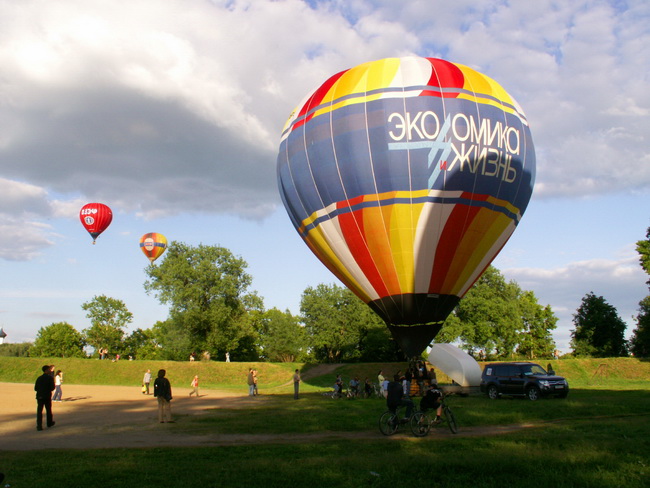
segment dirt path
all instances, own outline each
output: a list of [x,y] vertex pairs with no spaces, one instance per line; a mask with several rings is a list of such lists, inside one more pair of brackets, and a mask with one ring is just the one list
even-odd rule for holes
[[[233,435],[196,433],[188,432],[182,424],[161,424],[157,422],[157,403],[153,396],[142,395],[138,387],[64,385],[63,402],[53,403],[55,426],[40,432],[35,429],[35,402],[32,384],[0,383],[0,450],[72,449],[207,446],[218,446],[269,443],[298,443],[342,439],[386,439],[376,430],[361,432],[333,432],[295,435],[269,435],[239,434]],[[199,398],[189,398],[189,389],[174,389],[175,398],[172,403],[172,413],[181,419],[190,416],[199,416],[214,408],[245,408],[253,402],[257,404],[264,401],[264,396],[253,398],[240,394],[224,391],[202,389]],[[481,436],[512,432],[533,425],[517,425],[474,429],[462,429],[458,436]],[[438,439],[452,436],[449,432],[439,429],[429,439]],[[399,435],[389,438],[414,439],[408,435]]]

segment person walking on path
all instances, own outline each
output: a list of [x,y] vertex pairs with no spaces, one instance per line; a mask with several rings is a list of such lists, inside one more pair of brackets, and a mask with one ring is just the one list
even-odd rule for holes
[[52,396],[52,401],[56,402],[60,402],[62,397],[62,385],[63,381],[62,376],[62,372],[61,370],[57,370],[54,378],[55,382],[55,392],[53,398]]
[[257,370],[255,369],[254,368],[252,372],[253,374],[253,390],[254,396],[258,396],[259,395],[258,388],[258,381]]
[[143,386],[145,387],[142,393],[148,395],[150,394],[150,385],[152,374],[151,376],[151,371],[149,368],[145,373],[143,379]]
[[36,419],[37,423],[37,431],[43,431],[42,419],[43,407],[46,411],[46,424],[48,428],[55,425],[52,412],[52,392],[55,388],[55,382],[50,372],[50,366],[45,364],[42,369],[43,374],[36,379],[34,390],[36,391],[37,409]]
[[298,369],[296,369],[294,375],[293,374],[294,392],[294,399],[299,399],[299,388],[301,380],[300,374]]
[[191,387],[193,388],[193,391],[189,393],[190,398],[194,393],[198,398],[199,396],[199,379],[198,375],[195,375],[191,383]]
[[158,416],[160,424],[161,423],[167,422],[172,424],[170,401],[173,399],[171,385],[168,379],[165,378],[166,372],[164,369],[158,371],[157,379],[154,382],[154,395],[158,401]]

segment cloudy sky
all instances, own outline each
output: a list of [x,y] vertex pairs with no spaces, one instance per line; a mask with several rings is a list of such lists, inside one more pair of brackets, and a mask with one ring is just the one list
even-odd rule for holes
[[[523,106],[531,126],[537,154],[537,180],[533,197],[521,224],[494,264],[506,275],[553,308],[560,320],[554,336],[561,350],[567,352],[573,314],[589,291],[604,297],[633,329],[638,302],[649,293],[635,247],[650,225],[650,3],[644,0],[605,0],[515,2],[488,0],[407,0],[270,1],[264,0],[58,0],[54,2],[0,0],[0,321],[9,342],[32,341],[40,327],[64,320],[81,330],[90,325],[80,305],[100,294],[122,299],[135,316],[132,327],[146,328],[167,316],[167,309],[143,291],[147,261],[138,247],[140,235],[160,231],[170,240],[225,246],[248,263],[254,289],[264,298],[265,306],[299,312],[300,295],[307,286],[337,282],[309,252],[292,227],[278,196],[275,167],[280,132],[287,117],[303,96],[334,73],[367,61],[411,54],[442,58],[472,67],[498,81]],[[79,207],[95,200],[112,206],[114,221],[94,246],[78,220]]]

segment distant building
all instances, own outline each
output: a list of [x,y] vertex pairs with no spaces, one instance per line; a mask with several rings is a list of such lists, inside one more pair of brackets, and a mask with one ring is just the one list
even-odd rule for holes
[[3,328],[0,328],[0,344],[3,344],[4,342],[4,338],[8,336],[7,335],[4,331]]

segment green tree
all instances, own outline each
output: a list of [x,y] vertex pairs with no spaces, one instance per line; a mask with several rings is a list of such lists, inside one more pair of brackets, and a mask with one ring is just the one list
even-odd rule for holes
[[214,357],[243,348],[248,352],[254,341],[251,335],[251,318],[246,316],[250,310],[258,306],[253,295],[246,293],[253,279],[245,272],[247,264],[243,259],[235,257],[229,250],[221,247],[201,245],[195,247],[175,241],[168,247],[165,260],[161,264],[148,267],[146,271],[148,278],[144,285],[146,293],[154,293],[160,302],[171,306],[168,320],[161,324],[156,337],[164,348],[173,353],[173,359],[186,359],[191,352],[208,351]]
[[[650,357],[650,295],[644,298],[639,304],[639,313],[636,317],[636,321],[637,325],[630,339],[630,349],[633,354],[638,357]],[[646,274],[650,275],[650,229],[648,227],[645,240],[638,241],[636,248],[640,256],[640,263]],[[646,282],[650,287],[650,279]]]
[[582,298],[581,306],[577,310],[573,317],[575,329],[571,331],[571,346],[576,356],[607,357],[617,357],[626,355],[626,342],[624,336],[626,325],[612,305],[608,304],[602,296],[596,296],[592,291]]
[[372,325],[366,328],[360,343],[360,351],[359,362],[394,362],[403,361],[407,359],[390,333],[384,322],[380,319],[376,325]]
[[124,345],[123,341],[126,327],[132,322],[133,316],[122,300],[101,295],[95,297],[82,305],[82,309],[87,312],[86,317],[90,319],[91,326],[83,331],[85,336],[86,342],[94,348],[97,354],[100,349],[105,348],[112,354],[123,354]]
[[494,267],[490,266],[469,291],[446,321],[436,339],[437,343],[450,343],[459,341],[462,347],[472,353],[482,349],[489,357],[506,358],[516,351],[530,358],[550,357],[555,347],[551,332],[556,327],[557,319],[548,305],[544,307],[540,305],[532,291],[523,291],[515,281],[507,282],[502,274]]
[[[392,341],[382,320],[362,301],[348,289],[334,284],[330,285],[320,284],[315,288],[309,286],[303,293],[300,306],[308,345],[314,358],[319,361],[335,362],[344,361],[359,361],[362,357],[379,359],[380,354],[395,352],[395,346],[387,341]],[[381,343],[382,339],[386,340],[387,344]]]
[[28,357],[30,349],[33,347],[33,343],[7,343],[3,344],[0,344],[0,356],[13,357]]
[[545,357],[552,357],[554,351],[556,347],[552,337],[551,331],[555,329],[558,319],[553,313],[550,306],[543,307],[538,303],[537,299],[532,291],[524,291],[518,299],[519,312],[523,322],[523,329],[519,334],[519,344],[517,350],[518,353],[523,355],[530,359]]
[[[636,249],[640,256],[640,263],[642,267],[649,276],[650,274],[650,227],[648,227],[646,235],[646,239],[636,242]],[[650,280],[646,283],[650,286]]]
[[647,358],[650,357],[650,295],[644,298],[640,303],[639,313],[636,318],[637,327],[634,330],[631,338],[630,339],[630,349],[634,356]]
[[163,359],[160,353],[160,348],[155,339],[154,333],[153,329],[141,329],[139,328],[134,330],[131,334],[124,339],[123,354],[132,356],[137,359],[146,359],[148,360]]
[[180,327],[179,327],[170,319],[163,321],[159,321],[155,323],[151,330],[154,342],[159,346],[153,352],[155,355],[155,359],[168,360],[187,360],[191,352],[200,353],[202,349],[193,347],[190,335]]
[[260,329],[260,338],[263,355],[266,360],[276,362],[294,362],[298,360],[305,351],[305,333],[304,329],[300,324],[299,318],[292,315],[289,310],[283,312],[275,308],[265,311],[262,321],[262,326]]
[[77,331],[73,326],[66,322],[53,323],[46,327],[39,329],[34,345],[29,351],[30,356],[35,357],[59,357],[63,358],[68,357],[84,358],[86,355],[83,349],[85,344],[82,334]]
[[512,354],[519,340],[519,334],[523,328],[523,323],[518,304],[518,299],[521,293],[519,286],[513,282],[507,282],[501,273],[495,268],[490,266],[460,302],[454,312],[461,325],[456,324],[460,338],[470,353],[482,348],[488,353],[494,352],[494,356],[502,358]]

